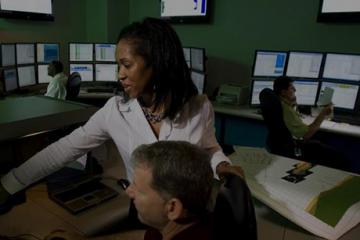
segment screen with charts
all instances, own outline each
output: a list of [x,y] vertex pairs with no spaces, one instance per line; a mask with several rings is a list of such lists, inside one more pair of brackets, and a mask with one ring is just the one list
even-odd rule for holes
[[48,74],[48,65],[46,64],[39,64],[38,67],[38,82],[39,84],[44,83],[49,83],[51,78],[50,77]]
[[199,94],[203,94],[204,93],[205,81],[205,74],[200,72],[191,71],[191,77],[196,87],[197,87],[198,91]]
[[18,88],[17,77],[16,68],[12,68],[10,69],[4,69],[4,77],[5,91],[7,92],[15,90]]
[[95,44],[95,60],[99,62],[114,62],[116,61],[115,58],[116,44],[102,43],[104,44]]
[[16,64],[15,55],[15,44],[1,44],[1,65],[4,66],[13,66]]
[[180,1],[176,0],[161,0],[161,17],[166,17],[187,16],[205,16],[207,12],[207,0],[184,0]]
[[288,62],[286,72],[286,76],[292,77],[309,78],[319,78],[320,76],[321,62],[322,64],[323,55],[322,53],[302,52],[296,52],[290,51],[292,52],[289,52]]
[[69,46],[69,51],[70,61],[93,61],[93,44],[91,43],[70,43]]
[[35,62],[35,45],[33,44],[22,44],[18,43],[17,45],[16,43],[16,56],[17,64],[34,64]]
[[70,64],[70,74],[74,72],[78,72],[79,73],[81,77],[81,81],[92,81],[94,80],[93,73],[93,64]]
[[250,105],[253,106],[259,106],[260,104],[259,96],[261,91],[266,88],[274,89],[273,88],[273,81],[260,80],[254,79],[252,82]]
[[316,100],[319,84],[319,82],[317,81],[296,80],[295,80],[293,84],[296,90],[295,95],[296,95],[297,103],[298,105],[311,106],[315,106],[316,104]]
[[190,48],[188,47],[183,47],[183,49],[185,60],[189,68],[191,67],[191,61]]
[[95,81],[115,82],[117,82],[118,69],[118,65],[116,64],[95,64]]
[[287,55],[287,52],[283,52],[279,51],[280,52],[270,51],[256,51],[255,57],[255,61],[253,71],[253,76],[256,77],[275,77],[284,75],[284,72]]
[[34,85],[36,84],[35,68],[36,67],[32,65],[30,66],[22,66],[17,68],[18,72],[18,75],[19,87],[22,87]]
[[358,94],[359,89],[359,85],[351,84],[348,83],[330,82],[323,81],[321,85],[321,91],[322,91],[327,87],[334,89],[334,91],[332,99],[332,103],[333,103],[335,108],[341,108],[347,110],[354,110],[356,106],[356,101]]
[[190,48],[190,57],[191,69],[199,71],[205,72],[205,49],[203,48]]
[[40,63],[49,63],[54,60],[59,60],[59,44],[55,43],[37,43],[36,47],[37,51],[37,62]]
[[332,79],[350,80],[355,81],[360,81],[360,55],[350,54],[327,53],[326,56],[323,74],[323,78]]

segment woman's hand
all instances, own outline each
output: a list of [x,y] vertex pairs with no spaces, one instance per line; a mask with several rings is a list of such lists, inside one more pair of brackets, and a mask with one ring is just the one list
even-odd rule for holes
[[225,161],[220,163],[219,163],[216,168],[216,172],[220,179],[223,179],[226,175],[230,173],[236,175],[240,176],[241,178],[245,179],[245,175],[243,169],[239,166],[234,165],[230,165],[230,163]]

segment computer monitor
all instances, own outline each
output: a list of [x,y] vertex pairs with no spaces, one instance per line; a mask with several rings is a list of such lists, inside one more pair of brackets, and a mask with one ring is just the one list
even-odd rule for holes
[[287,52],[279,51],[275,51],[257,50],[255,54],[255,58],[253,70],[253,76],[256,77],[274,77],[283,76],[284,74],[285,67],[287,56]]
[[95,60],[98,62],[115,62],[116,60],[115,58],[116,44],[104,43],[97,43],[99,44],[95,44]]
[[203,48],[192,48],[194,47],[190,48],[190,57],[191,69],[194,70],[205,72],[205,49]]
[[51,78],[50,77],[48,74],[48,64],[40,64],[37,66],[38,78],[38,82],[39,84],[44,83],[49,83]]
[[15,44],[1,44],[1,66],[12,66],[16,65],[15,48]]
[[191,55],[190,48],[188,47],[183,47],[183,49],[185,60],[189,68],[191,68]]
[[93,44],[91,43],[69,43],[69,51],[70,61],[93,61]]
[[255,107],[260,105],[260,102],[259,97],[260,93],[263,89],[268,88],[273,89],[273,81],[265,80],[253,79],[251,89],[250,102],[250,106],[255,106]]
[[36,66],[33,65],[29,66],[21,66],[17,67],[18,75],[19,87],[24,87],[34,85],[36,84],[35,67]]
[[18,84],[17,77],[16,68],[11,68],[7,69],[4,69],[4,87],[6,92],[9,92],[17,89],[18,88]]
[[59,44],[57,43],[37,43],[36,47],[37,51],[37,62],[40,63],[49,63],[54,60],[59,60]]
[[83,82],[86,81],[93,81],[94,79],[93,68],[93,64],[70,64],[70,74],[74,72],[78,72],[80,74],[82,83]]
[[300,52],[290,51],[289,54],[287,67],[286,72],[286,76],[293,77],[305,78],[309,78],[316,79],[320,77],[320,71],[323,58],[323,53],[309,52]]
[[315,106],[316,104],[316,99],[318,91],[319,86],[319,82],[318,81],[304,80],[295,80],[293,84],[296,90],[295,94],[297,100],[297,104],[303,106]]
[[194,83],[198,90],[199,95],[204,93],[205,83],[205,79],[206,75],[202,72],[191,71],[191,77]]
[[331,53],[327,53],[326,56],[323,74],[323,78],[328,79],[336,79],[345,80],[360,81],[360,55],[350,54]]
[[356,102],[359,90],[359,85],[354,83],[334,82],[327,81],[323,81],[321,85],[321,90],[324,90],[325,87],[328,87],[334,89],[334,93],[332,99],[332,104],[333,102],[335,108],[339,110],[354,111],[356,108]]
[[95,81],[108,82],[117,82],[118,77],[118,65],[116,64],[95,64]]
[[176,23],[190,23],[205,22],[209,21],[210,17],[209,4],[210,0],[196,0],[192,1],[188,0],[187,1],[169,0],[161,0],[160,9],[160,17],[168,21]]
[[17,43],[16,46],[16,61],[18,65],[21,64],[34,64],[35,62],[35,44],[31,43]]

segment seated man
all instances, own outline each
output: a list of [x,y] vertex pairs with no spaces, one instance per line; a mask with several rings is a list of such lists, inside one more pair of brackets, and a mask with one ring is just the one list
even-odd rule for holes
[[47,96],[65,100],[66,94],[67,94],[66,90],[66,86],[68,78],[67,77],[63,72],[63,64],[59,61],[52,61],[48,66],[48,74],[51,78],[47,88],[47,93],[46,91],[45,96]]
[[212,233],[207,210],[207,203],[209,202],[212,186],[213,175],[210,164],[210,157],[205,151],[190,143],[179,141],[162,141],[151,144],[139,146],[132,155],[135,164],[134,175],[134,180],[126,190],[127,193],[133,200],[138,213],[138,217],[141,222],[151,227],[145,234],[144,240],[169,239],[212,239]]
[[280,99],[282,107],[284,123],[294,138],[305,140],[301,147],[304,160],[329,166],[338,168],[339,167],[345,167],[346,162],[345,156],[341,153],[330,147],[318,141],[312,139],[313,135],[315,134],[326,117],[332,113],[332,104],[325,106],[311,124],[307,125],[301,120],[300,115],[295,109],[297,105],[295,92],[296,92],[292,78],[281,76],[274,80],[273,87],[274,92]]

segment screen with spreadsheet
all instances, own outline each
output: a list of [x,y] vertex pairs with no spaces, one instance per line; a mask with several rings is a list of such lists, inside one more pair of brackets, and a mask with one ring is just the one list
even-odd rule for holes
[[70,61],[93,61],[93,44],[91,43],[69,43],[69,55]]
[[253,68],[253,76],[256,77],[275,77],[284,75],[285,66],[287,57],[287,52],[277,51],[262,51],[258,50],[260,51],[256,51],[255,58],[255,60]]
[[332,104],[333,102],[335,108],[340,108],[348,110],[354,110],[356,107],[356,102],[359,90],[359,85],[355,84],[345,83],[335,82],[331,82],[323,81],[321,85],[321,90],[325,89],[325,87],[328,87],[334,89],[334,93],[332,99]]
[[15,44],[1,44],[1,65],[4,66],[13,66],[16,64],[15,49]]
[[95,64],[95,81],[116,82],[117,82],[118,69],[118,65],[116,64]]
[[115,56],[116,44],[105,43],[99,44],[100,43],[96,44],[95,45],[95,61],[102,62],[115,62]]
[[94,79],[93,64],[70,64],[70,74],[74,72],[78,72],[79,73],[81,77],[81,81],[93,81]]
[[17,45],[16,43],[16,60],[17,64],[34,64],[35,62],[35,44],[31,43],[27,43],[29,44],[24,43],[22,44],[18,43]]
[[261,91],[266,88],[274,89],[273,88],[273,81],[259,80],[254,79],[252,82],[250,98],[250,105],[253,106],[259,106],[260,104],[259,96]]
[[295,80],[293,84],[296,90],[295,95],[296,95],[297,103],[298,105],[311,106],[315,106],[316,104],[316,99],[319,86],[319,82],[317,81],[296,80]]
[[307,52],[298,52],[290,51],[289,54],[287,67],[286,72],[286,76],[292,77],[307,78],[316,78],[316,79],[320,77],[320,71],[323,58],[323,54],[321,53]]
[[323,78],[328,79],[338,79],[343,80],[360,81],[360,55],[350,54],[328,53],[327,52],[325,61],[323,74]]
[[192,80],[197,88],[199,94],[203,94],[204,93],[205,81],[205,74],[201,72],[191,71],[191,76]]
[[50,77],[48,74],[48,65],[46,64],[39,64],[37,69],[38,73],[38,81],[39,85],[41,83],[49,83],[51,78]]
[[36,44],[37,54],[37,62],[40,63],[49,63],[54,60],[59,60],[59,44],[55,43],[38,43]]
[[34,85],[36,84],[35,67],[36,66],[33,65],[29,66],[22,66],[17,67],[18,75],[19,87],[22,87]]
[[16,68],[13,68],[9,69],[4,69],[4,78],[5,90],[6,92],[11,91],[12,91],[18,88],[17,77]]

